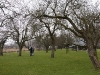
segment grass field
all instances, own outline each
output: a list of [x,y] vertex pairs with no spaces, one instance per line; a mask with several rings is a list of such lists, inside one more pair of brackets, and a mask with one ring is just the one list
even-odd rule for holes
[[[55,58],[50,58],[51,51],[50,50],[47,54],[45,51],[35,51],[35,55],[33,56],[29,56],[29,52],[27,51],[23,52],[21,57],[18,56],[18,53],[15,52],[7,54],[8,53],[4,53],[4,56],[0,56],[0,75],[100,75],[100,70],[98,70],[96,71],[93,66],[90,60],[89,59],[88,55],[86,51],[81,51],[77,52],[73,51],[69,51],[67,55],[65,52],[65,50],[57,50],[55,53]],[[98,54],[100,58],[100,51],[98,51],[99,54]]]

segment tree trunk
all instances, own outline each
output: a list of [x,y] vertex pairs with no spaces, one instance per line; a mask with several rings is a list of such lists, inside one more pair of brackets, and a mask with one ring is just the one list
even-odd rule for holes
[[0,48],[0,56],[3,56],[3,50],[4,49]]
[[88,52],[90,59],[91,60],[93,65],[95,69],[100,69],[100,63],[97,56],[97,52],[96,47],[95,48],[91,42],[89,42],[87,46],[88,48]]
[[67,46],[66,49],[66,55],[69,51],[68,47]]
[[46,53],[48,53],[49,46],[48,48],[46,45]]
[[46,48],[46,53],[48,53],[48,50]]
[[93,65],[95,69],[100,69],[100,63],[97,58],[98,57],[93,54],[95,53],[89,55],[90,59],[91,60]]
[[22,48],[20,48],[19,51],[19,56],[22,56]]
[[0,56],[3,56],[3,48],[1,43],[0,46]]
[[53,49],[52,48],[51,57],[52,58],[54,58],[54,54],[55,50]]
[[53,43],[52,47],[51,58],[54,58],[55,49],[55,45]]
[[51,58],[54,58],[55,46],[55,40],[53,35],[51,35],[51,39],[52,47]]

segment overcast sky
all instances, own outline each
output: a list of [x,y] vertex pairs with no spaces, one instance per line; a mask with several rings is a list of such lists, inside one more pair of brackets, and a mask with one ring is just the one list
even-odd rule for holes
[[[25,5],[24,3],[25,6],[29,6],[31,10],[32,9],[37,9],[38,8],[38,4],[40,0],[24,0]],[[5,44],[8,45],[9,45],[14,43],[14,41],[10,39],[9,38]],[[99,1],[98,3],[99,5],[100,3],[99,4],[100,1],[100,0],[93,0],[89,0],[91,4],[95,5],[96,2]],[[16,0],[11,0],[13,2]],[[18,0],[20,1],[22,0]],[[31,3],[31,1],[32,1],[32,2]],[[100,5],[99,6],[100,8]]]

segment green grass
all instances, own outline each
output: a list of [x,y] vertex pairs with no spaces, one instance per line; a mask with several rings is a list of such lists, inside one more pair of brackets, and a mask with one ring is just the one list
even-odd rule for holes
[[[100,75],[100,70],[98,70],[96,71],[93,66],[89,58],[87,53],[84,51],[74,52],[76,51],[69,51],[67,55],[65,52],[65,50],[57,50],[55,53],[55,58],[50,58],[51,52],[50,50],[47,54],[45,51],[35,51],[35,55],[33,56],[29,56],[29,52],[23,52],[21,57],[18,56],[18,53],[8,53],[10,54],[4,53],[4,56],[0,56],[0,75]],[[100,51],[98,52],[99,54],[99,58],[100,56]]]

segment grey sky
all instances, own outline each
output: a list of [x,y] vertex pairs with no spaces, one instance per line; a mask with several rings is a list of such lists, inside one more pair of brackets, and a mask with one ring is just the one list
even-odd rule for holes
[[[23,0],[19,0],[19,3],[20,1],[22,5],[21,6],[25,5],[23,6],[29,6],[31,10],[32,9],[34,10],[37,9],[39,5],[37,4],[42,0],[24,0],[24,2],[23,4],[22,2]],[[89,0],[91,4],[96,5],[94,4],[98,1],[100,2],[100,0],[93,0]],[[13,42],[14,44],[14,41],[10,40],[9,38],[6,43],[7,44],[9,44]],[[11,0],[11,1],[13,4],[15,0]],[[17,1],[18,0],[16,0],[16,1]],[[100,8],[100,5],[99,6]]]

